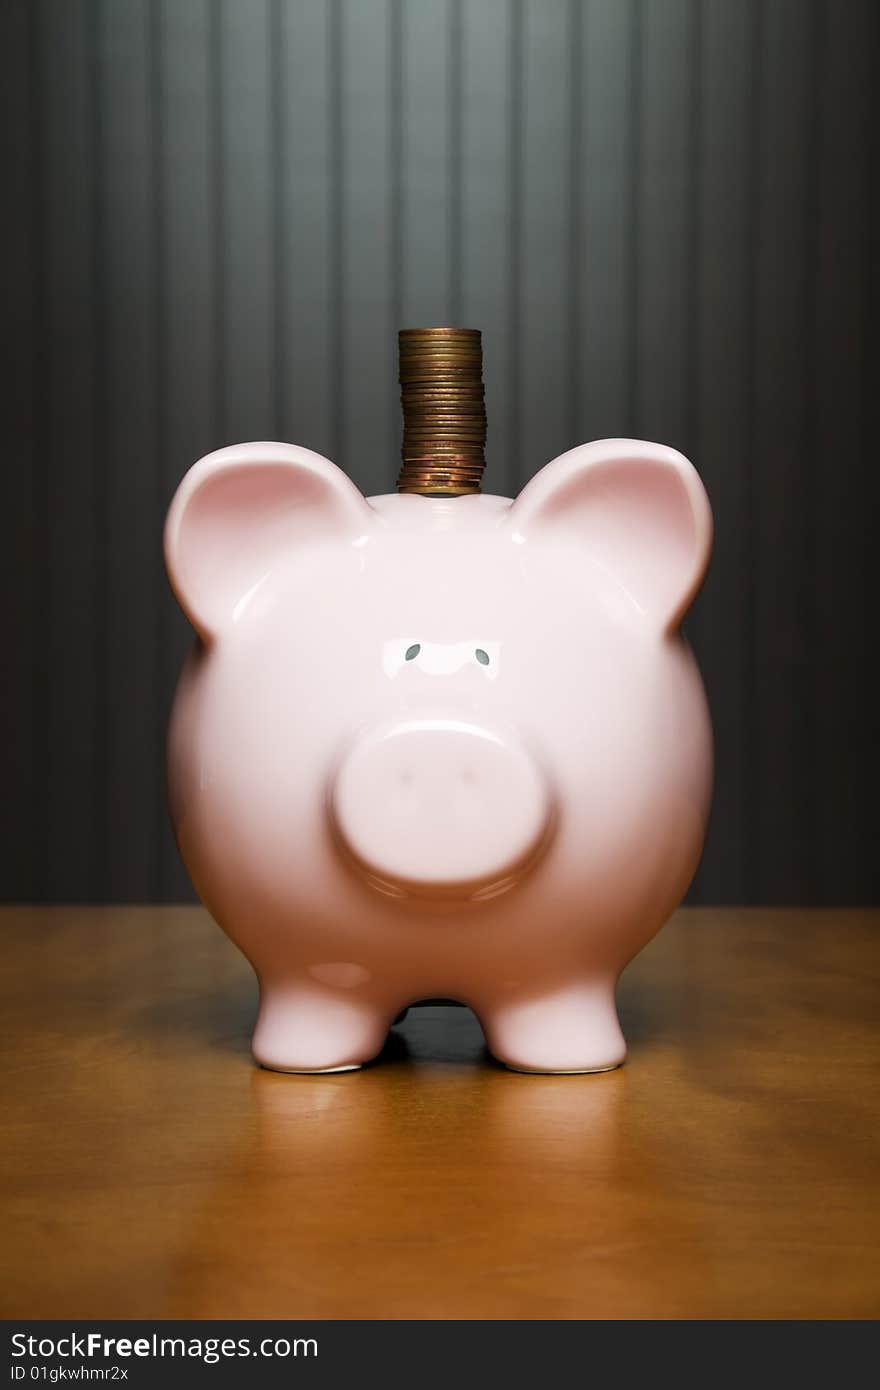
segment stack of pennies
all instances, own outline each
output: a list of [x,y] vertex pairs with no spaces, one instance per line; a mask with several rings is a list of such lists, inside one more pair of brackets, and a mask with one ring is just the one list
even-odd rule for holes
[[451,496],[479,492],[485,464],[484,449],[486,435],[481,336],[480,330],[445,328],[404,329],[399,332],[399,366],[404,426],[398,491]]

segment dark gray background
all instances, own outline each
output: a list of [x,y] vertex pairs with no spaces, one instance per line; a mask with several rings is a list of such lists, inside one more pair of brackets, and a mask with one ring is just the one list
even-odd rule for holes
[[591,436],[650,436],[680,447],[697,462],[717,512],[717,548],[710,578],[688,625],[708,682],[718,747],[716,810],[695,901],[854,903],[878,898],[875,530],[877,524],[877,6],[870,0],[141,0],[3,0],[1,51],[5,141],[3,439],[5,466],[3,897],[57,901],[174,899],[190,893],[165,821],[162,730],[187,631],[168,594],[160,563],[160,523],[175,485],[191,461],[224,442],[285,437],[329,454],[368,492],[392,488],[399,440],[395,330],[402,325],[459,323],[483,328],[490,431],[488,489],[510,493],[551,456]]

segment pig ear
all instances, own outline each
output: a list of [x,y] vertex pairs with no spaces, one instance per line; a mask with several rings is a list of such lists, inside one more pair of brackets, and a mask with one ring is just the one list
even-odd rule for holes
[[237,603],[293,549],[330,535],[354,541],[368,529],[372,513],[363,496],[343,472],[325,458],[305,448],[278,443],[249,443],[222,449],[199,460],[184,477],[171,504],[165,528],[165,558],[171,585],[185,613],[203,638],[210,639],[232,620]]
[[707,496],[695,469],[683,455],[663,445],[615,438],[586,444],[565,453],[547,465],[527,484],[507,514],[516,539],[526,541],[542,535],[576,544],[586,558],[617,582],[634,606],[665,631],[675,628],[682,620],[700,585],[708,562],[712,538],[712,518]]

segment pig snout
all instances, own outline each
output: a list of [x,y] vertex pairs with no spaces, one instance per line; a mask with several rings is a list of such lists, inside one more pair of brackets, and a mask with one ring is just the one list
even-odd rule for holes
[[463,721],[420,718],[371,731],[356,742],[339,767],[330,789],[330,814],[338,837],[354,861],[377,881],[403,887],[471,891],[515,879],[528,868],[547,841],[553,819],[551,795],[540,767],[512,733]]

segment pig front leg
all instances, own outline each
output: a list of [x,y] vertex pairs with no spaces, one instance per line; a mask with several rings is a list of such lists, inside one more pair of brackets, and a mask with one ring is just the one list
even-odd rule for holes
[[515,1071],[541,1073],[585,1073],[611,1070],[622,1064],[626,1054],[626,1046],[617,1017],[613,981],[585,981],[513,999],[495,999],[477,1008],[489,1049],[496,1059]]
[[320,1073],[355,1070],[377,1055],[384,1044],[394,1011],[343,990],[325,989],[312,983],[287,981],[261,982],[259,1015],[252,1042],[253,1057],[263,1066],[273,1070],[295,1073]]

